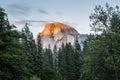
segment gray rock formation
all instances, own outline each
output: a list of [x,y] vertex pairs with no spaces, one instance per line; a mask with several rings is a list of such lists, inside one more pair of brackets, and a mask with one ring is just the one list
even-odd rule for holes
[[74,44],[77,38],[82,47],[82,42],[86,39],[86,35],[82,34],[82,35],[77,32],[74,28],[68,25],[62,23],[56,22],[52,23],[47,23],[45,26],[44,30],[37,35],[41,37],[41,40],[43,48],[48,48],[50,44],[50,48],[53,49],[55,44],[57,48],[60,48],[63,42],[65,45],[67,43],[71,43],[74,47]]

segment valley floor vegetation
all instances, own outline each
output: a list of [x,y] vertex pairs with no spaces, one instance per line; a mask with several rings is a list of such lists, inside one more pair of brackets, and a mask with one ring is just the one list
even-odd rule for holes
[[55,45],[53,51],[49,48],[47,49],[43,49],[42,46],[40,36],[37,41],[34,40],[32,32],[29,29],[28,25],[26,23],[25,25],[21,31],[19,31],[15,30],[16,26],[14,25],[10,25],[7,15],[4,9],[0,7],[0,80],[120,80],[120,13],[119,8],[118,6],[114,7],[116,8],[110,7],[107,3],[105,7],[103,7],[100,5],[96,6],[93,13],[90,16],[91,26],[90,26],[92,30],[94,33],[93,34],[89,34],[87,39],[83,42],[84,45],[82,51],[80,45],[76,39],[75,45],[74,47],[69,43],[65,45],[64,43],[58,51]]

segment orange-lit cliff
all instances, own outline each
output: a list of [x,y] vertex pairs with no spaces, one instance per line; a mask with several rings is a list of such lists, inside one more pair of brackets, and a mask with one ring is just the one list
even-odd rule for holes
[[42,35],[48,35],[53,34],[54,35],[61,31],[61,30],[73,28],[71,26],[63,24],[64,23],[57,22],[53,22],[55,23],[48,23],[46,24],[44,30],[39,34]]
[[63,42],[64,44],[68,43],[71,43],[73,46],[77,38],[78,39],[80,36],[80,34],[72,27],[68,25],[58,22],[53,22],[55,23],[49,23],[45,24],[44,30],[43,31],[39,33],[37,37],[40,36],[41,37],[41,41],[43,48],[48,48],[49,44],[52,50],[56,44],[57,49],[58,48],[60,48]]

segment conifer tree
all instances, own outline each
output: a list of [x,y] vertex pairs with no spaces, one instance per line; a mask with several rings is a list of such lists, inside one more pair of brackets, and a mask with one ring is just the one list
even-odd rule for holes
[[66,73],[65,68],[66,65],[65,60],[65,47],[63,43],[62,44],[62,45],[60,49],[58,51],[58,70],[62,77],[62,80],[65,80],[66,78],[65,71]]
[[[22,30],[22,32],[23,32],[25,36],[23,40],[22,41],[22,42],[24,46],[24,53],[28,58],[29,63],[28,66],[29,71],[31,75],[29,76],[38,75],[36,76],[41,77],[42,73],[42,53],[41,55],[42,51],[42,48],[40,42],[38,42],[38,46],[37,46],[33,37],[33,35],[31,31],[30,31],[27,23],[26,23]],[[40,38],[37,40],[40,41]]]
[[55,44],[53,51],[53,63],[54,67],[58,72],[58,54],[56,45]]
[[119,24],[120,18],[120,13],[119,8],[117,5],[116,8],[110,7],[107,3],[105,9],[101,6],[100,5],[95,7],[95,13],[93,14],[91,14],[90,19],[92,22],[92,26],[91,26],[93,30],[97,33],[97,31],[101,31],[101,34],[90,35],[88,39],[86,41],[85,55],[84,59],[83,70],[83,75],[85,80],[91,79],[92,80],[119,80],[120,78],[119,74],[120,69],[117,67],[120,67],[119,61],[120,61],[119,49],[118,48],[120,47],[119,42],[119,38],[120,34],[118,29],[120,28]]
[[36,64],[39,65],[35,67],[38,69],[36,69],[39,75],[38,75],[41,79],[44,74],[43,73],[43,51],[42,47],[41,38],[42,37],[38,36],[37,41],[37,55],[36,53],[37,59],[36,57],[37,60],[35,61],[39,62]]
[[75,78],[73,79],[78,80],[79,80],[81,76],[81,70],[80,70],[82,67],[83,61],[82,63],[83,55],[81,49],[81,47],[77,39],[76,39],[74,52],[73,56],[74,66],[74,70]]
[[31,77],[32,75],[36,75],[34,69],[35,60],[35,56],[37,52],[37,47],[36,49],[35,41],[34,41],[32,32],[30,32],[27,22],[23,28],[22,27],[22,31],[24,34],[24,39],[22,39],[22,43],[24,48],[23,51],[24,49],[24,54],[27,56],[29,63],[27,67],[28,67],[30,74],[31,72]]
[[25,55],[23,53],[22,46],[20,42],[21,37],[22,39],[22,34],[19,32],[15,30],[12,30],[16,27],[15,26],[11,26],[9,23],[7,16],[7,14],[6,14],[4,9],[0,8],[0,80],[21,80],[19,79],[23,80],[26,76],[27,78],[28,71],[26,66],[27,62]]
[[47,47],[44,51],[43,56],[43,76],[42,80],[56,80],[56,74],[53,63],[53,54],[50,48],[50,44],[48,50]]

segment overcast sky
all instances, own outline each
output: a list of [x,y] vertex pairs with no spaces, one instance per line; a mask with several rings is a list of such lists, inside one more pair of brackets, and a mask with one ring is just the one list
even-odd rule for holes
[[94,12],[93,8],[94,10],[95,5],[100,5],[105,6],[106,2],[111,6],[115,7],[116,5],[120,6],[120,0],[0,0],[0,7],[4,8],[6,11],[6,12],[8,15],[9,20],[11,24],[15,24],[16,25],[18,30],[22,30],[21,29],[27,21],[28,22],[30,30],[33,32],[35,38],[37,34],[43,30],[45,23],[50,22],[60,22],[65,23],[72,26],[73,27],[81,34],[88,34],[90,33],[90,29],[89,25],[90,23],[89,18],[90,14]]

